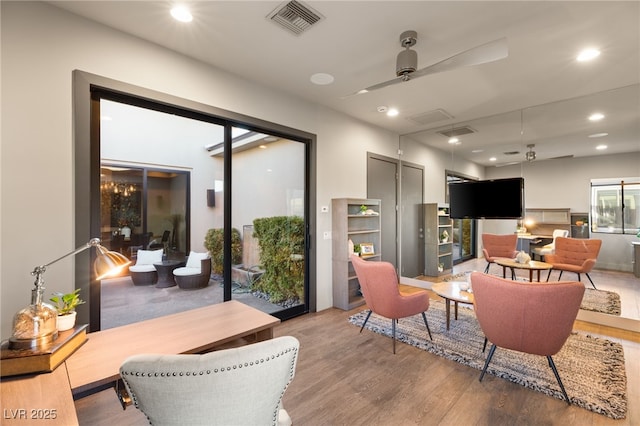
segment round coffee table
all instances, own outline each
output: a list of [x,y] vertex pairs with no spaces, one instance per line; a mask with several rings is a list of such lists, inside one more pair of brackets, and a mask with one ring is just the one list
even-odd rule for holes
[[512,273],[512,278],[514,281],[516,277],[515,273],[515,269],[521,269],[529,271],[529,282],[533,281],[533,272],[537,270],[537,281],[540,282],[540,271],[545,270],[549,270],[553,268],[551,264],[539,261],[531,261],[523,263],[518,263],[515,259],[505,258],[497,258],[494,262],[499,265],[503,267],[503,278],[506,278],[506,267],[510,268]]
[[465,291],[460,289],[460,284],[467,285],[467,282],[452,281],[447,282],[439,282],[432,285],[432,291],[445,300],[446,310],[446,329],[449,330],[450,326],[450,304],[453,300],[455,311],[455,318],[457,321],[458,315],[458,303],[473,304],[474,302],[474,297],[472,291]]
[[166,288],[171,287],[176,285],[173,274],[173,271],[177,268],[184,265],[184,262],[180,261],[172,260],[164,260],[166,261],[158,262],[153,264],[157,272],[158,276],[158,280],[155,286],[157,288]]

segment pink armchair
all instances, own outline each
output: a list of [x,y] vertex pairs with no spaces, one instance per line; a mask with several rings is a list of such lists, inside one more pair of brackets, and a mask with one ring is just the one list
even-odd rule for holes
[[517,234],[511,234],[501,235],[484,233],[482,234],[483,252],[485,258],[488,264],[483,272],[488,273],[490,265],[495,262],[495,258],[515,258],[517,254]]
[[427,291],[422,291],[406,295],[401,294],[398,285],[398,280],[394,266],[387,262],[366,261],[355,255],[351,255],[351,260],[360,284],[367,305],[370,310],[360,330],[362,331],[372,312],[392,320],[393,351],[395,355],[396,327],[398,319],[415,315],[421,313],[430,338],[433,341],[425,313],[429,307],[429,296]]
[[475,300],[474,307],[477,318],[483,332],[492,345],[479,379],[481,381],[498,346],[503,348],[546,357],[567,402],[571,404],[552,357],[563,347],[572,330],[585,290],[584,285],[578,282],[536,283],[514,281],[475,272],[471,276],[472,286]]
[[548,273],[547,282],[553,270],[559,270],[560,272],[558,279],[560,281],[563,271],[567,271],[577,273],[579,282],[581,279],[581,273],[585,273],[594,289],[596,288],[589,274],[595,265],[601,247],[602,241],[598,239],[580,239],[557,237],[555,245],[555,253],[545,255],[545,262],[553,265],[553,269]]

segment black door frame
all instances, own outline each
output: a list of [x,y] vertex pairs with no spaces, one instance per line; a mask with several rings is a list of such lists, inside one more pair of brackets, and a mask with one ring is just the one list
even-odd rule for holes
[[[305,303],[279,312],[273,315],[285,319],[316,310],[316,250],[315,246],[316,212],[315,203],[316,183],[316,136],[310,133],[159,92],[81,71],[75,70],[73,76],[74,140],[75,206],[75,238],[77,247],[84,244],[92,237],[100,234],[100,124],[99,101],[101,97],[150,109],[170,113],[225,126],[225,151],[231,153],[231,127],[240,127],[300,142],[305,144],[305,216],[306,242],[305,265]],[[94,251],[86,251],[76,256],[75,277],[75,288],[85,289],[85,294],[89,294],[87,302],[78,309],[78,320],[89,324],[89,331],[98,331],[100,327],[100,286],[95,284],[95,277],[89,266],[95,257]],[[224,299],[231,300],[231,155],[225,155],[224,208],[225,248],[225,284]]]

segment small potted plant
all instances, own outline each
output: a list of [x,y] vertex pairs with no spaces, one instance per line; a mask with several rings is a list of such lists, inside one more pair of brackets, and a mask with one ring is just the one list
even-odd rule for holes
[[438,272],[443,272],[444,270],[444,263],[438,263]]
[[58,331],[63,331],[68,330],[74,327],[77,313],[76,313],[75,308],[79,305],[85,303],[79,296],[80,289],[76,289],[74,292],[65,294],[60,292],[54,293],[54,296],[49,299],[54,305],[58,313],[57,324]]
[[441,243],[445,243],[448,242],[449,235],[447,231],[448,230],[443,230],[440,236],[441,242]]

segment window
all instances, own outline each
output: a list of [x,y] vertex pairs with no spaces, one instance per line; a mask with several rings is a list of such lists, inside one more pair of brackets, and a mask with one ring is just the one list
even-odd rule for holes
[[640,229],[640,178],[604,179],[592,179],[591,184],[591,231],[595,233],[636,234]]

